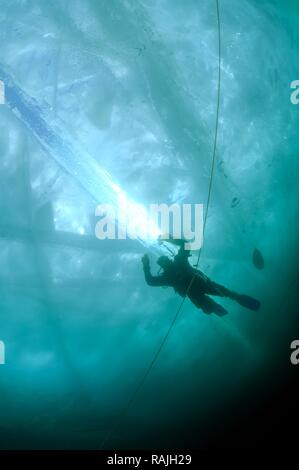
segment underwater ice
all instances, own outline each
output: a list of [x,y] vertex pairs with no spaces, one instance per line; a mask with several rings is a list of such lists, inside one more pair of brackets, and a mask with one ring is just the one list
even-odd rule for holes
[[[118,190],[137,204],[166,203],[206,203],[214,139],[218,77],[218,34],[215,2],[190,0],[52,1],[15,0],[0,3],[0,77],[6,85],[6,104],[0,106],[0,252],[1,260],[0,339],[5,342],[6,364],[0,367],[1,446],[13,446],[16,441],[22,446],[96,447],[126,403],[156,351],[180,302],[171,289],[150,289],[144,282],[140,259],[146,248],[136,240],[99,241],[94,237],[96,203],[113,203]],[[279,311],[273,318],[273,308],[279,305],[284,283],[290,282],[287,269],[298,250],[295,233],[285,230],[299,214],[295,202],[299,190],[297,182],[296,127],[299,111],[289,103],[289,84],[299,76],[294,37],[287,31],[286,18],[280,19],[279,2],[244,1],[224,0],[220,2],[222,51],[221,62],[221,96],[218,143],[211,201],[200,265],[205,274],[233,289],[259,297],[264,305],[261,314],[255,315],[228,301],[222,301],[231,314],[224,320],[206,316],[187,301],[176,326],[124,425],[125,432],[114,435],[112,445],[152,446],[155,441],[155,426],[169,430],[195,413],[202,419],[261,373],[272,344],[285,327],[286,311]],[[260,254],[265,269],[256,269],[253,260],[254,249]],[[156,252],[151,250],[153,272]]]

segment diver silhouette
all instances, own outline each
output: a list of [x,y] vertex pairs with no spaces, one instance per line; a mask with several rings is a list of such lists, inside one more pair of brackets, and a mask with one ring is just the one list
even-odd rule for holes
[[162,274],[155,276],[151,275],[150,264],[148,255],[143,255],[142,260],[143,268],[146,282],[150,286],[167,286],[173,287],[176,293],[183,297],[188,297],[196,307],[200,308],[205,313],[209,314],[214,313],[221,317],[229,312],[226,309],[216,302],[209,296],[215,296],[226,297],[234,300],[244,307],[254,311],[258,311],[260,307],[260,302],[250,296],[236,293],[219,284],[216,283],[209,279],[204,273],[190,265],[188,259],[190,255],[190,250],[185,250],[184,247],[185,240],[180,240],[171,238],[167,241],[180,246],[178,253],[172,260],[165,256],[158,257],[157,263],[163,270]]

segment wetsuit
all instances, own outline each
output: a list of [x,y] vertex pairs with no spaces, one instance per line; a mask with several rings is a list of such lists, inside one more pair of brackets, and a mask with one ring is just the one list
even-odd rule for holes
[[151,286],[168,286],[173,287],[176,293],[183,297],[187,296],[195,305],[206,313],[215,313],[220,316],[225,315],[228,311],[208,296],[210,295],[223,297],[227,297],[236,301],[245,307],[255,311],[259,309],[260,304],[257,300],[245,295],[241,295],[229,290],[223,286],[212,281],[200,271],[192,267],[188,262],[189,252],[181,247],[178,253],[173,260],[161,275],[155,276],[151,274],[149,264],[144,264],[143,267],[146,283]]

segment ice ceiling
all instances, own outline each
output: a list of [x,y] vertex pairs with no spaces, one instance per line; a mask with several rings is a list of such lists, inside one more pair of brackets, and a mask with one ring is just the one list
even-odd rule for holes
[[[122,409],[161,340],[179,302],[171,289],[152,289],[144,284],[140,258],[146,247],[135,241],[97,241],[94,235],[96,203],[115,203],[115,195],[122,190],[135,204],[166,203],[206,203],[214,138],[218,79],[218,33],[215,1],[203,0],[44,1],[16,0],[0,2],[0,77],[6,85],[6,104],[0,107],[0,252],[1,262],[0,339],[5,340],[7,363],[0,371],[3,394],[1,404],[4,441],[10,443],[30,425],[30,437],[23,437],[24,447],[48,441],[57,446],[97,447],[115,415]],[[267,307],[258,318],[227,301],[230,317],[225,320],[205,316],[188,302],[152,376],[131,415],[125,435],[114,436],[115,444],[135,442],[150,435],[155,423],[152,412],[161,406],[160,417],[165,426],[172,424],[174,409],[180,416],[192,409],[196,389],[203,387],[201,403],[222,401],[211,393],[214,383],[220,383],[221,396],[239,387],[263,364],[271,334],[278,334],[280,317],[271,331],[266,327],[277,298],[268,299],[268,288],[288,281],[282,259],[291,261],[290,246],[295,245],[296,236],[283,228],[298,215],[296,207],[290,204],[290,190],[296,198],[298,162],[293,152],[297,115],[289,102],[289,83],[298,76],[295,41],[279,18],[279,2],[238,1],[220,0],[222,49],[221,66],[222,77],[218,144],[212,196],[200,267],[211,277],[231,288],[259,297]],[[257,271],[251,262],[254,248],[262,251],[266,269]],[[138,438],[132,421],[143,426]],[[200,370],[200,375],[194,379],[194,370]]]

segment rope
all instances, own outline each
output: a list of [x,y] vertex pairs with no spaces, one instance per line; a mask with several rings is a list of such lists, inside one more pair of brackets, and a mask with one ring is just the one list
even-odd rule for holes
[[[172,330],[183,307],[186,299],[196,277],[196,273],[195,271],[186,292],[186,296],[182,299],[172,320],[170,325],[150,363],[126,406],[118,417],[118,418],[114,426],[103,439],[100,448],[102,450],[104,445],[119,428],[122,422],[123,417],[125,416],[130,408],[139,392],[142,388],[146,380],[157,360]],[[216,0],[217,19],[218,31],[218,88],[217,97],[216,120],[213,149],[213,154],[210,173],[206,210],[203,225],[203,234],[204,236],[207,219],[211,196],[215,164],[218,135],[218,130],[220,102],[221,82],[221,36],[220,23],[219,0]],[[201,249],[198,255],[197,262],[195,266],[198,267],[201,254]]]

